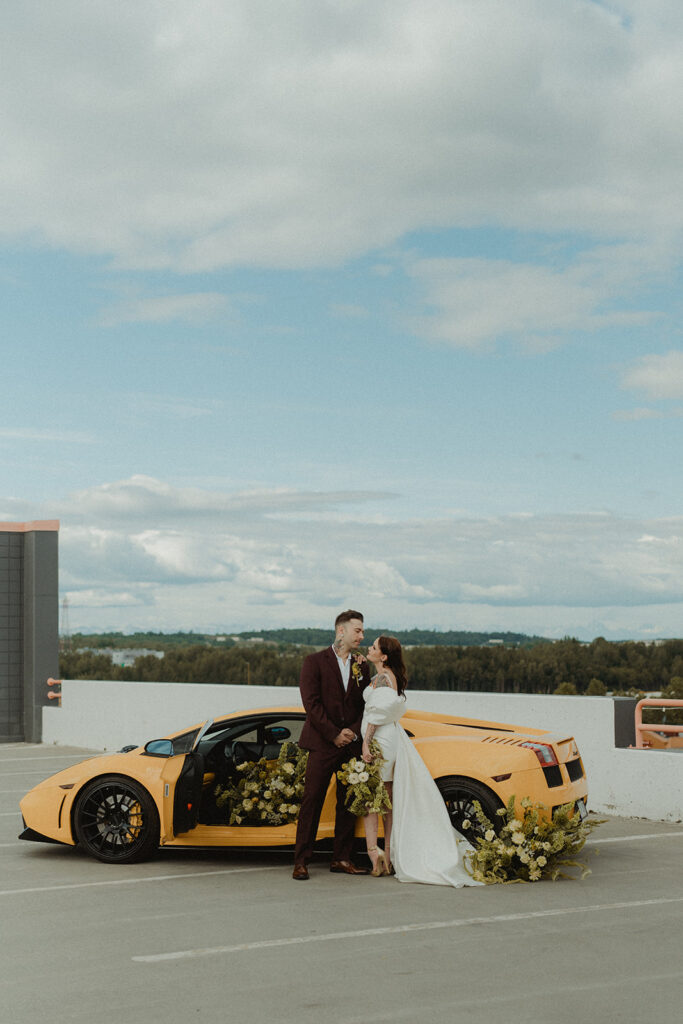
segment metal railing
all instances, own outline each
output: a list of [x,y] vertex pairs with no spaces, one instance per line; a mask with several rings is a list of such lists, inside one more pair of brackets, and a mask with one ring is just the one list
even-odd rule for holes
[[[646,739],[644,733],[651,733],[664,734],[670,736],[683,734],[683,724],[651,723],[643,723],[643,707],[674,708],[683,709],[683,700],[677,699],[655,698],[642,698],[637,704],[635,710],[636,749],[647,749],[653,746],[652,739]],[[671,745],[666,739],[662,738],[661,748],[665,749]]]

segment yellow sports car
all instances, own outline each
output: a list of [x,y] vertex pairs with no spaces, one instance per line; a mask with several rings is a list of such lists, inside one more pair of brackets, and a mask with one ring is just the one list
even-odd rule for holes
[[[216,793],[244,762],[277,759],[283,743],[298,741],[305,715],[301,706],[235,712],[137,747],[127,747],[116,754],[92,757],[49,777],[28,792],[20,803],[24,827],[20,839],[80,846],[101,861],[124,864],[148,857],[159,847],[247,847],[288,846],[294,844],[296,824],[230,824],[226,811],[217,804]],[[550,808],[573,802],[581,817],[586,814],[587,782],[575,739],[541,730],[411,710],[401,721],[437,783],[456,829],[467,818],[477,825],[472,801],[478,800],[489,818],[514,795],[518,801],[527,797]],[[318,840],[333,836],[336,788],[332,780],[321,816]],[[356,832],[362,836],[361,818]]]

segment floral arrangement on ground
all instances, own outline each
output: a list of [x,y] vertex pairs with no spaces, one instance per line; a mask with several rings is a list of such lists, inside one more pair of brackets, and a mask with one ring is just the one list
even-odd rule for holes
[[277,761],[272,761],[262,758],[258,761],[244,762],[236,767],[237,777],[214,789],[217,807],[226,807],[229,824],[246,825],[285,825],[297,820],[304,788],[304,779],[308,753],[293,742],[282,743]]
[[[466,865],[475,880],[488,883],[534,882],[542,879],[575,878],[576,874],[569,874],[563,869],[572,868],[579,869],[583,879],[591,870],[576,858],[591,833],[604,819],[582,819],[571,802],[556,809],[550,818],[546,805],[534,804],[527,798],[521,799],[522,818],[517,817],[514,795],[505,808],[498,809],[497,814],[506,820],[497,830],[484,813],[478,800],[474,802],[477,820],[485,831],[483,835],[473,839],[474,851],[466,854]],[[462,829],[472,828],[472,822],[465,819]]]
[[371,740],[370,749],[373,758],[371,764],[355,757],[345,763],[337,773],[337,777],[346,787],[345,803],[350,812],[357,816],[364,816],[371,813],[383,814],[391,809],[392,805],[385,785],[381,777],[381,770],[385,763],[380,746],[376,740]]

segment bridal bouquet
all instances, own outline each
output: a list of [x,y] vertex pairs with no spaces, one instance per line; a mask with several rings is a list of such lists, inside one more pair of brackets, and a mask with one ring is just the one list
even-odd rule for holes
[[[506,822],[498,831],[484,813],[478,801],[474,802],[476,817],[485,834],[473,839],[474,851],[466,855],[466,866],[475,880],[487,883],[532,882],[547,878],[553,879],[575,877],[562,871],[565,866],[581,869],[582,878],[591,872],[586,865],[575,859],[593,829],[603,823],[602,819],[582,821],[572,803],[556,808],[551,820],[544,805],[534,804],[527,798],[521,800],[522,816],[517,818],[514,795],[505,807],[498,810],[497,814]],[[463,829],[471,828],[471,821],[465,820],[462,824]]]
[[222,786],[216,786],[215,793],[217,807],[226,807],[226,816],[230,825],[281,825],[293,822],[298,817],[304,786],[304,781],[308,752],[300,749],[294,742],[282,743],[277,761],[273,762],[263,758],[258,761],[244,762],[236,767],[239,776]]
[[345,804],[354,816],[364,816],[370,813],[383,814],[391,809],[391,803],[387,790],[381,777],[381,769],[385,762],[379,745],[375,739],[370,742],[370,750],[374,760],[369,764],[360,759],[352,759],[343,765],[336,775],[347,788]]

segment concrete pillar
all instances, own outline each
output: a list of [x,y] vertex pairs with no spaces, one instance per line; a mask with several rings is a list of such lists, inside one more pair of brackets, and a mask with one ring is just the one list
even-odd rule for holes
[[29,523],[0,523],[0,742],[40,742],[42,735],[42,707],[48,703],[46,681],[49,676],[57,676],[59,671],[58,604],[58,522],[50,521]]

